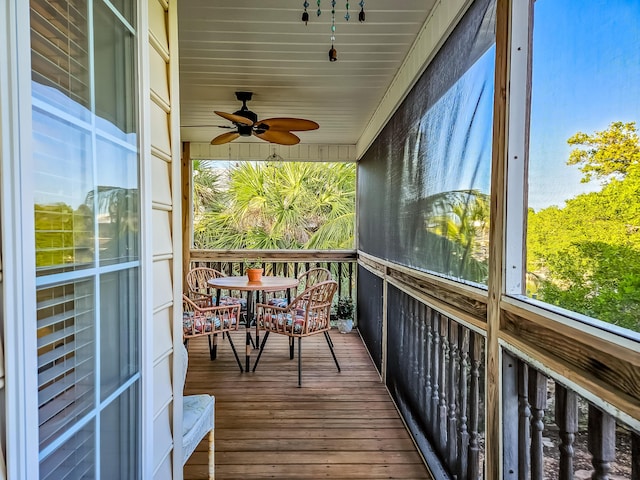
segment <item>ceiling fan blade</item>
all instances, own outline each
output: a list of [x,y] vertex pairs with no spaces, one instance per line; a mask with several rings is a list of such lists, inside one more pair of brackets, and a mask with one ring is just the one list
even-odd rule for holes
[[269,130],[263,133],[258,133],[254,132],[254,135],[263,140],[267,141],[271,143],[275,143],[285,145],[294,145],[299,143],[300,141],[299,137],[289,132],[273,130]]
[[237,123],[249,126],[251,126],[255,123],[253,121],[249,119],[242,116],[219,111],[214,111],[216,114],[234,123]]
[[285,131],[299,131],[314,130],[319,128],[319,125],[315,122],[310,120],[295,118],[282,117],[280,118],[271,118],[258,121],[256,125],[264,124],[268,126],[270,130]]
[[237,132],[229,132],[220,135],[214,138],[211,142],[212,145],[219,145],[227,143],[232,141],[239,137],[241,135]]

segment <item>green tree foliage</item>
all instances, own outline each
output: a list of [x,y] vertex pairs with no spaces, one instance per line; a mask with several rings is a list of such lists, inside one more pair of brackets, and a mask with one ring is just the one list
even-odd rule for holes
[[[322,249],[353,248],[355,221],[355,163],[337,163],[329,164],[293,162],[271,162],[257,163],[243,162],[232,168],[226,186],[220,186],[214,202],[209,202],[199,218],[194,221],[194,243],[197,248],[252,249]],[[200,180],[196,174],[194,184]]]
[[563,208],[553,206],[537,212],[530,210],[528,218],[528,270],[533,280],[531,293],[535,293],[541,300],[627,328],[640,331],[640,143],[635,123],[613,122],[607,130],[590,135],[579,133],[569,139],[569,144],[581,146],[572,151],[568,164],[580,164],[586,182],[594,176],[604,181],[601,191],[579,195],[567,201]]
[[580,169],[584,174],[582,182],[589,182],[594,175],[606,181],[613,177],[622,178],[627,175],[629,168],[640,163],[640,144],[635,122],[624,123],[620,122],[612,122],[607,130],[597,131],[592,135],[579,132],[567,140],[569,145],[581,147],[573,150],[567,163],[571,165],[581,165]]

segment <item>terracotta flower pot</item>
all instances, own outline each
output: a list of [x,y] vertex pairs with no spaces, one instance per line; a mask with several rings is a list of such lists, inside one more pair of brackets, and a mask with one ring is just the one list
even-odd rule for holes
[[248,278],[249,282],[257,282],[261,281],[261,278],[263,273],[263,269],[261,268],[247,268],[246,271]]

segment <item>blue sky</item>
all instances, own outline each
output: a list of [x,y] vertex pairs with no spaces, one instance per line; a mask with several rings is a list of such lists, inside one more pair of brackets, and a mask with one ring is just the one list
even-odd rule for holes
[[562,206],[563,201],[580,193],[599,189],[600,185],[595,182],[589,185],[581,184],[578,167],[565,165],[571,148],[565,141],[577,132],[592,133],[597,130],[604,130],[613,121],[635,121],[640,124],[640,0],[537,0],[535,4],[530,164],[530,182],[529,205],[537,210],[553,204]]

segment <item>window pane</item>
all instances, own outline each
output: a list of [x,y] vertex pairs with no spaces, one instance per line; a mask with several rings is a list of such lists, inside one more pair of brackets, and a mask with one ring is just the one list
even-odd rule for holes
[[135,24],[135,8],[134,10],[135,3],[131,0],[111,0],[110,3],[117,8],[117,9],[125,18],[130,24]]
[[137,382],[102,411],[101,418],[100,447],[101,479],[132,479],[139,478],[139,462],[140,454],[139,449],[140,425],[138,384]]
[[37,292],[38,376],[38,392],[40,445],[41,449],[48,445],[71,427],[95,406],[95,341],[94,312],[95,299],[93,281],[79,281],[42,289]]
[[[139,261],[139,160],[137,140],[136,46],[135,33],[121,23],[124,16],[133,26],[136,3],[129,0],[30,0],[31,16],[33,119],[33,168],[36,256],[39,289],[37,295],[39,451],[53,451],[40,462],[40,478],[139,478],[139,387],[133,387],[104,407],[96,403],[98,397],[104,401],[139,372],[140,310],[138,267],[117,271],[117,264]],[[101,451],[96,452],[96,427],[100,426]],[[77,280],[79,268],[86,277]]]
[[139,220],[138,159],[137,152],[130,149],[102,139],[98,138],[98,160],[97,164],[98,176],[101,180],[98,189],[98,196],[97,203],[98,213],[97,217],[100,242],[99,249],[100,265],[106,265],[137,260],[139,248]]
[[101,118],[97,118],[96,124],[99,129],[135,145],[137,141],[135,133],[137,128],[136,115],[137,100],[135,87],[136,83],[135,60],[135,37],[121,24],[119,20],[108,7],[101,2],[96,2],[94,14],[95,90],[96,115]]
[[138,268],[100,275],[100,295],[101,369],[101,398],[104,399],[114,391],[139,370],[139,323],[140,313]]
[[537,0],[534,9],[533,76],[531,107],[527,255],[527,294],[548,303],[629,329],[640,331],[640,214],[637,207],[640,196],[640,143],[638,139],[638,122],[640,118],[640,3],[620,0],[587,2],[572,0]]
[[95,463],[95,421],[91,422],[74,435],[65,443],[40,462],[40,480],[52,480],[67,479],[71,480],[80,479],[91,479],[96,478]]
[[34,1],[30,2],[31,12],[31,43],[33,96],[46,102],[78,118],[88,120],[90,104],[87,5],[86,0],[76,0],[67,2],[56,2]]
[[94,248],[93,204],[87,200],[93,187],[93,178],[91,140],[89,132],[34,108],[33,115],[33,144],[35,204],[36,256],[37,275],[41,275],[85,268],[92,265]]

